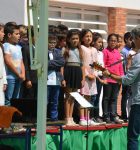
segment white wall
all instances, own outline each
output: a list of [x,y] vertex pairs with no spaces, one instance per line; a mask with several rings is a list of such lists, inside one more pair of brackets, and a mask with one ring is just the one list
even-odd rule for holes
[[24,12],[25,14],[24,10],[25,2],[24,0],[0,0],[0,21],[1,23],[5,23],[10,21],[14,21],[18,23],[16,24],[20,24],[24,23],[25,18],[23,17],[25,17]]
[[62,2],[71,3],[84,5],[88,5],[92,6],[91,5],[95,6],[108,7],[117,7],[131,9],[140,10],[140,0],[85,0],[87,1],[81,0],[49,0],[52,2]]
[[[79,7],[84,9],[86,7],[90,7],[91,10],[95,8],[100,6],[105,8],[106,7],[118,7],[127,8],[132,10],[132,9],[136,11],[135,14],[136,12],[136,18],[134,19],[137,19],[137,18],[140,13],[140,0],[86,0],[88,1],[80,0],[49,0],[50,3],[58,5],[56,4],[58,4],[62,6],[67,3],[68,6],[72,6]],[[0,0],[0,12],[1,16],[0,17],[0,21],[1,23],[5,23],[9,21],[14,21],[18,23],[16,24],[23,24],[21,23],[27,24],[26,3],[27,0]],[[133,24],[136,22],[132,22]],[[134,13],[129,13],[132,14]],[[135,10],[139,10],[137,11]],[[61,3],[62,2],[64,3]]]

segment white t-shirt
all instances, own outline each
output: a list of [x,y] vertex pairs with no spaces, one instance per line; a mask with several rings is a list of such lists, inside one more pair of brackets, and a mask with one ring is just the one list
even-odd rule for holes
[[[104,66],[103,53],[101,51],[97,51],[97,60],[98,64],[102,66],[103,68]],[[102,71],[97,71],[97,75],[100,76],[102,76]]]
[[[48,76],[47,85],[59,85],[58,80],[57,82],[56,72],[54,71],[48,71]],[[49,59],[52,60],[53,60],[53,55],[50,51],[49,53]]]
[[[5,43],[3,44],[4,48],[4,53],[6,54],[10,54],[11,55],[12,63],[16,68],[19,73],[21,73],[21,67],[22,57],[21,46],[17,45],[14,45],[9,43]],[[14,79],[18,77],[7,67],[6,66],[7,78],[8,79]]]
[[135,51],[131,49],[129,52],[130,55],[133,55],[137,53]]
[[3,89],[3,85],[6,84],[7,84],[6,75],[5,66],[3,57],[3,53],[1,47],[0,48],[0,106],[4,105],[5,103],[5,98]]

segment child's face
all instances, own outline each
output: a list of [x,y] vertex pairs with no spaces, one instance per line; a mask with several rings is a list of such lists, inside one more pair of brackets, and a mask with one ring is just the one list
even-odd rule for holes
[[117,48],[121,48],[123,44],[123,40],[120,36],[118,39]]
[[26,41],[24,42],[28,41],[27,29],[24,27],[20,27],[19,30],[20,36],[20,40],[22,41]]
[[12,34],[9,33],[8,36],[11,42],[11,43],[16,44],[19,42],[20,36],[18,28],[17,30],[16,28]]
[[126,40],[126,45],[131,48],[132,44],[132,38],[131,37]]
[[4,28],[0,28],[0,41],[4,41],[3,40],[5,34],[4,33]]
[[112,48],[110,49],[115,49],[117,46],[118,40],[117,42],[117,37],[113,36],[111,36],[108,42],[108,47]]
[[89,47],[92,42],[93,36],[92,38],[92,33],[91,32],[87,32],[83,38],[82,40],[85,46]]
[[103,47],[103,39],[102,38],[98,38],[96,42],[95,41],[94,46],[97,50],[101,50]]
[[72,35],[69,41],[71,45],[71,47],[76,48],[78,45],[80,41],[79,39],[79,35],[77,34],[73,35]]
[[59,43],[59,45],[61,48],[66,47],[66,39],[62,39]]
[[56,46],[57,42],[56,40],[51,39],[49,40],[48,41],[48,48],[49,50],[53,50]]

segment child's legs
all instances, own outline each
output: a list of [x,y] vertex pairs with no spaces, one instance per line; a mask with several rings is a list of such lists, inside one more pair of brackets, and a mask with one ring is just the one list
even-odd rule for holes
[[58,105],[58,99],[60,87],[59,85],[57,86],[48,86],[48,101],[50,108],[50,115],[51,119],[56,120],[58,119],[58,107],[57,109]]
[[[89,110],[84,108],[80,108],[80,119],[89,119],[89,115],[90,111]],[[92,97],[84,95],[85,99],[89,101],[91,98]]]
[[4,80],[0,79],[0,106],[6,105],[5,104],[5,100],[3,88],[3,81]]
[[5,92],[5,105],[10,105],[10,100],[13,96],[15,85],[15,79],[7,79],[7,84],[8,82],[7,88]]
[[64,90],[65,94],[65,117],[68,118],[72,118],[74,104],[74,100],[72,96],[71,97],[70,93],[73,92],[77,91],[77,89],[74,89],[66,87]]
[[91,98],[90,103],[94,106],[92,107],[96,107],[95,104],[96,106],[98,102],[96,102],[96,95],[91,95]]
[[112,83],[111,86],[112,86],[112,90],[110,100],[110,113],[111,117],[114,117],[118,114],[116,113],[117,107],[117,98],[119,90],[119,84],[117,83]]
[[112,87],[110,83],[106,85],[103,85],[103,114],[106,119],[107,116],[108,118],[110,114],[109,113],[109,104],[112,90]]
[[80,108],[80,120],[85,120],[89,119],[89,113],[88,109],[84,108]]
[[80,119],[83,120],[85,119],[85,109],[80,107]]
[[69,114],[70,118],[72,118],[74,105],[74,100],[71,96],[70,103],[70,107]]
[[96,102],[96,95],[91,95],[91,99],[90,102],[93,106],[91,109],[90,114],[91,118],[95,116],[94,112],[96,107],[98,107],[95,105],[99,105],[97,103],[99,102]]
[[52,100],[51,94],[52,95],[51,93],[52,89],[51,91],[51,86],[49,84],[47,87],[47,117],[51,118],[50,117],[50,106],[51,104],[50,103]]
[[[98,107],[99,109],[99,102],[102,88],[103,84],[98,80],[96,80],[97,89],[97,93],[95,103],[95,107]],[[101,77],[100,77],[101,79],[103,78]]]
[[128,85],[126,86],[127,85],[122,85],[122,93],[121,106],[121,118],[123,119],[127,119],[127,114],[126,107],[129,93],[129,86]]
[[15,86],[13,96],[12,98],[19,98],[19,96],[21,85],[21,81],[18,79],[16,79],[15,82]]

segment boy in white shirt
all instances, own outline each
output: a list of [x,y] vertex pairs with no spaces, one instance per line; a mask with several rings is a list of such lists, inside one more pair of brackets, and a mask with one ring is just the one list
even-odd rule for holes
[[4,27],[5,37],[5,43],[3,44],[4,48],[4,57],[6,65],[7,78],[8,86],[6,90],[5,97],[6,98],[5,103],[6,105],[10,105],[10,100],[13,98],[19,98],[19,94],[20,90],[21,82],[25,80],[25,70],[22,58],[21,48],[22,47],[17,44],[19,40],[20,36],[19,33],[19,29],[17,25],[8,25]]

